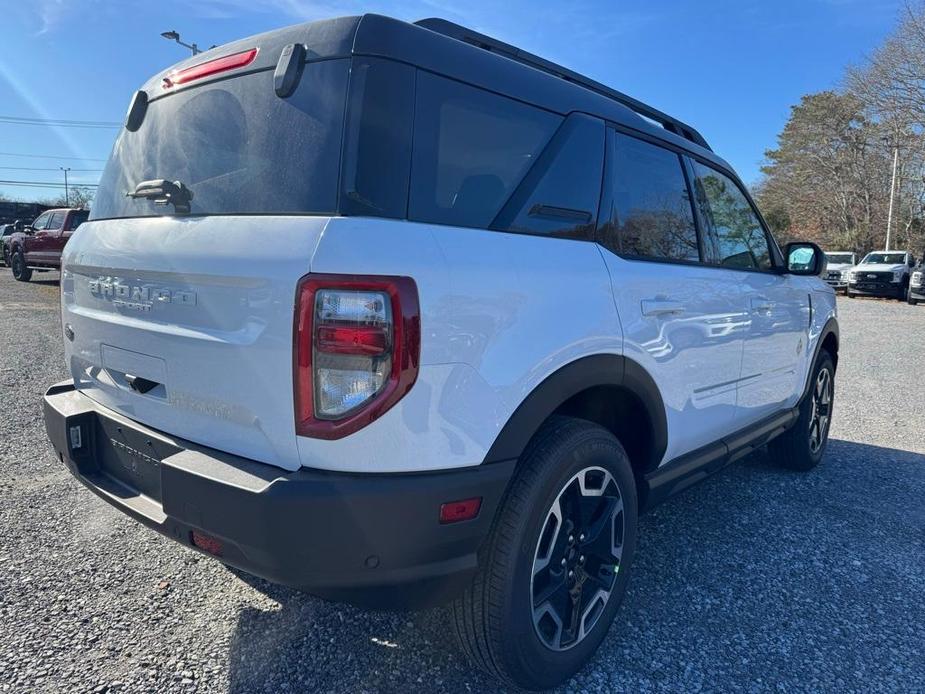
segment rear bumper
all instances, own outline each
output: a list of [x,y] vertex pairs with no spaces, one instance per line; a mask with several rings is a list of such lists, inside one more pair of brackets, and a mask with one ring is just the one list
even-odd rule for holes
[[910,286],[909,290],[909,294],[913,299],[925,301],[925,286],[915,287]]
[[[145,427],[103,407],[79,392],[70,381],[50,387],[43,400],[46,430],[57,455],[75,477],[104,500],[144,524],[200,552],[192,540],[194,530],[218,541],[221,562],[269,580],[331,599],[378,607],[417,607],[447,601],[465,587],[477,568],[477,553],[490,528],[493,517],[513,470],[514,462],[486,464],[459,471],[405,474],[347,474],[305,469],[290,472],[180,440]],[[471,521],[441,525],[438,519],[440,503],[482,496],[481,513]],[[74,447],[71,427],[80,427],[80,447]]]

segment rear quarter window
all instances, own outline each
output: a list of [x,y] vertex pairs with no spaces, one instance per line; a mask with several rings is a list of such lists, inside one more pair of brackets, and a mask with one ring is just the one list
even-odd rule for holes
[[450,225],[487,228],[546,145],[561,122],[562,117],[526,104],[423,71],[418,71],[417,81],[412,160],[408,216],[411,220]]

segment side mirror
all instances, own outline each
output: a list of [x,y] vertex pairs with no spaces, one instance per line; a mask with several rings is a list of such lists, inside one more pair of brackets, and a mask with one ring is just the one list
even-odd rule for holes
[[33,235],[35,232],[34,228],[31,226],[25,226],[23,230],[25,234],[29,235]]
[[785,250],[785,255],[787,262],[787,272],[794,275],[811,276],[822,276],[827,268],[827,259],[821,248],[812,242],[793,242],[786,245]]

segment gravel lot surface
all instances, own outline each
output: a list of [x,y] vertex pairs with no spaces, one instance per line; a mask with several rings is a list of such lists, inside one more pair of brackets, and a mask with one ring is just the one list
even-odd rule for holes
[[[615,625],[596,659],[564,691],[746,690],[751,691],[925,691],[925,410],[922,385],[925,309],[885,300],[841,299],[842,345],[832,442],[822,466],[806,476],[781,470],[760,454],[722,472],[644,517],[631,586]],[[494,682],[472,670],[458,653],[442,610],[410,614],[370,612],[329,603],[255,580],[248,581],[134,523],[81,487],[49,453],[40,412],[40,398],[47,385],[64,377],[55,275],[35,275],[40,281],[20,285],[0,269],[0,691],[178,691],[182,692],[309,691],[494,691]],[[906,340],[914,334],[917,349],[906,349]]]

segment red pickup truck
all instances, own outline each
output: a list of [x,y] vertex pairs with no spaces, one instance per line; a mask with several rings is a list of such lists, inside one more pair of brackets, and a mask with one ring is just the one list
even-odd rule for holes
[[59,269],[62,250],[72,234],[88,217],[89,211],[84,209],[68,208],[60,208],[46,211],[33,221],[23,232],[15,233],[9,242],[10,250],[10,266],[16,280],[30,281],[33,270],[43,271]]

